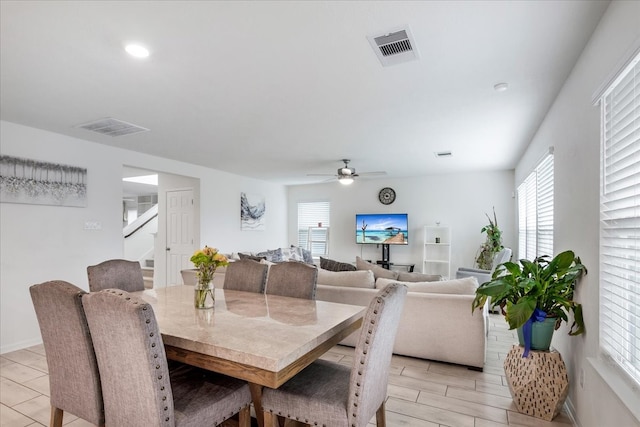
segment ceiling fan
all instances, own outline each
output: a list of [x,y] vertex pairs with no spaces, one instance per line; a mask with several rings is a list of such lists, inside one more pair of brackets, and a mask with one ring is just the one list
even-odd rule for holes
[[385,171],[368,172],[356,173],[356,169],[348,166],[350,159],[343,159],[340,161],[344,162],[344,166],[337,169],[337,174],[307,174],[307,176],[330,176],[337,177],[339,182],[344,185],[348,185],[352,183],[355,177],[364,176],[379,176],[386,175]]

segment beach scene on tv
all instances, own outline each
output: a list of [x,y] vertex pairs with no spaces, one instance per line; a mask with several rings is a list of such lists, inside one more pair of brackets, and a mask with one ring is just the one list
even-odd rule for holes
[[363,244],[408,244],[408,214],[356,214],[356,243]]

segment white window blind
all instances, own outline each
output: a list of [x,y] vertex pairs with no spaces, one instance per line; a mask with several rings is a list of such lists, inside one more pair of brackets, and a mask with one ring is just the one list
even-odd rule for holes
[[[320,224],[324,227],[330,227],[330,202],[326,201],[321,201],[317,202],[298,202],[298,246],[307,249],[308,245],[309,227],[316,227]],[[323,253],[327,252],[325,247]]]
[[518,201],[519,233],[518,257],[530,260],[542,255],[553,255],[553,204],[554,198],[553,169],[554,163],[552,154],[545,156],[542,160],[517,189]]
[[600,344],[603,352],[622,368],[636,383],[640,385],[640,53],[600,98],[602,130],[601,171],[600,246]]

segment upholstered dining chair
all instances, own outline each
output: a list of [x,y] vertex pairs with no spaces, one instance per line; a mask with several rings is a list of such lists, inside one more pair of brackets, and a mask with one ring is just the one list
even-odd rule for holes
[[106,425],[122,427],[157,426],[215,426],[239,412],[240,427],[249,427],[251,395],[247,382],[185,365],[169,370],[163,343],[152,306],[122,290],[109,289],[84,295],[82,300],[93,341],[100,373],[104,400]]
[[144,290],[144,281],[141,267],[139,262],[120,259],[108,260],[96,265],[87,267],[89,286],[91,292],[96,292],[104,289],[115,288],[131,292]]
[[194,268],[190,269],[182,269],[181,271],[181,275],[183,282],[184,285],[195,286],[197,283],[198,278],[197,277],[197,272],[198,270]]
[[353,365],[350,367],[324,360],[314,362],[278,389],[264,388],[262,400],[265,423],[265,427],[275,427],[278,417],[293,419],[311,426],[352,427],[365,427],[375,414],[378,427],[384,427],[386,422],[384,404],[387,394],[387,386],[393,347],[408,287],[398,283],[391,283],[379,292],[372,300],[365,314],[355,350]]
[[277,295],[309,299],[315,299],[317,284],[317,277],[318,271],[316,266],[296,261],[289,261],[276,264],[270,266],[267,277],[266,290],[266,294]]
[[260,293],[264,293],[268,269],[268,265],[249,259],[244,259],[238,261],[232,262],[227,266],[224,281],[224,289],[253,292]]
[[104,409],[99,372],[94,349],[80,297],[87,293],[70,283],[62,281],[51,281],[34,285],[29,289],[40,328],[46,355],[49,375],[51,413],[50,427],[61,427],[65,411],[98,426],[104,426]]

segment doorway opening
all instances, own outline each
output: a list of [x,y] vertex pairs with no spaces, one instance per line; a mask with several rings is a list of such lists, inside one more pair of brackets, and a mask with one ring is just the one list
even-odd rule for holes
[[[189,258],[199,243],[200,226],[199,207],[199,179],[136,167],[124,165],[123,170],[123,199],[122,203],[123,221],[123,258],[140,262],[145,278],[146,288],[182,284],[180,269],[191,267]],[[189,198],[188,207],[182,199],[183,211],[176,218],[175,193]],[[176,245],[176,235],[180,244]]]

